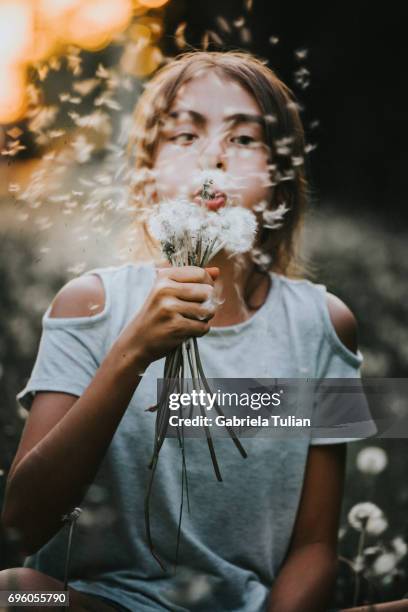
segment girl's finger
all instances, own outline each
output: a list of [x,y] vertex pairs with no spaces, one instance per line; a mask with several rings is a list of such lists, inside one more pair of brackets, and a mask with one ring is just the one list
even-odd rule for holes
[[213,286],[208,284],[200,283],[184,283],[172,282],[170,286],[171,286],[172,290],[172,295],[181,300],[185,300],[189,302],[204,302],[210,298],[214,290]]
[[214,316],[216,308],[208,301],[205,306],[201,304],[194,302],[190,302],[182,300],[177,300],[177,305],[176,307],[179,313],[183,315],[186,318],[204,321],[204,320],[208,320]]
[[186,282],[205,283],[213,285],[214,283],[212,276],[203,268],[196,266],[173,266],[169,268],[161,268],[161,273],[165,275],[169,278],[178,282]]

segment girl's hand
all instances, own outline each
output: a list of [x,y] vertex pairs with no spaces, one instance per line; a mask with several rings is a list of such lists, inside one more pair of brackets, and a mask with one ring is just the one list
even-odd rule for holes
[[202,336],[208,332],[210,328],[209,321],[215,314],[216,307],[210,303],[202,304],[212,297],[214,286],[214,280],[218,275],[219,269],[214,267],[205,269],[195,266],[171,266],[157,268],[157,272],[155,282],[142,308],[121,334],[120,339],[122,345],[129,349],[131,355],[136,356],[139,367],[144,369],[152,362],[163,357],[182,342],[193,336]]

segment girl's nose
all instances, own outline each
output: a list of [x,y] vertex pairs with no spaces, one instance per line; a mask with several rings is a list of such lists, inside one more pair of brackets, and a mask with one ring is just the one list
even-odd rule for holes
[[213,138],[211,142],[208,142],[201,152],[200,158],[203,169],[208,168],[215,168],[225,170],[226,168],[226,161],[224,148],[222,143],[217,139]]

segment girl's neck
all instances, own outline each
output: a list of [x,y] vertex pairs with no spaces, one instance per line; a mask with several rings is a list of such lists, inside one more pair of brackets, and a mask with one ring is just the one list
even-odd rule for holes
[[227,258],[224,253],[220,252],[209,262],[207,266],[218,266],[221,272],[215,282],[216,295],[225,301],[217,307],[216,313],[211,320],[211,327],[221,327],[241,323],[249,319],[264,303],[270,290],[271,279],[269,274],[263,274],[257,271],[254,264],[246,254],[238,260],[234,258]]

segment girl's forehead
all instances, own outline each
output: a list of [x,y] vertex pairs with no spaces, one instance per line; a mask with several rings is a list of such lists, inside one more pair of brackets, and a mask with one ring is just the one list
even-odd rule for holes
[[217,111],[221,111],[225,114],[234,113],[250,113],[259,112],[259,106],[253,95],[252,95],[237,81],[222,75],[216,73],[207,72],[205,73],[200,73],[191,79],[181,85],[176,95],[170,110],[202,110],[204,115]]

